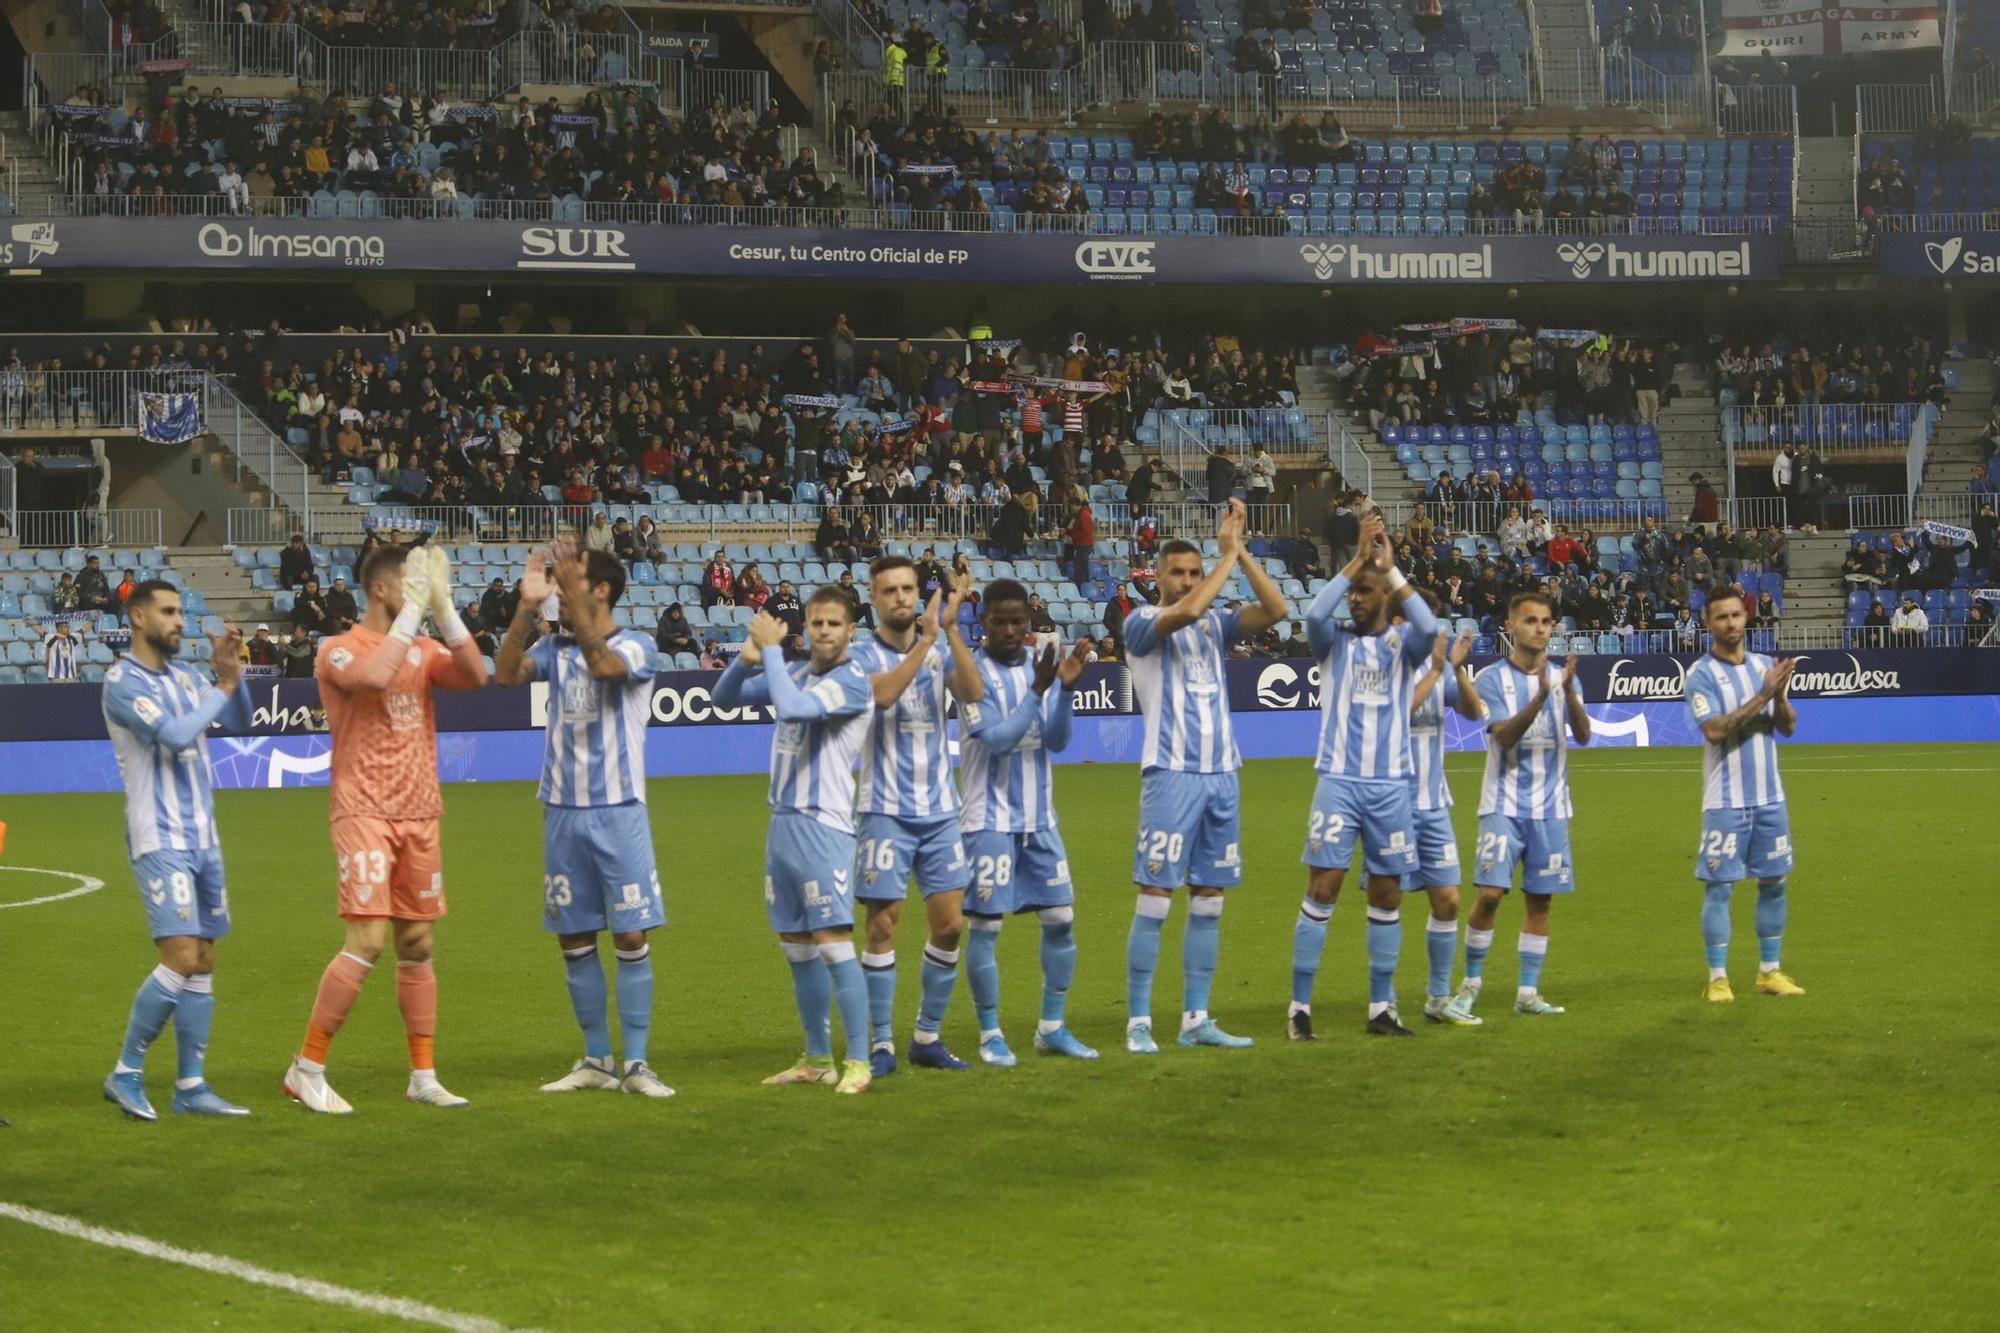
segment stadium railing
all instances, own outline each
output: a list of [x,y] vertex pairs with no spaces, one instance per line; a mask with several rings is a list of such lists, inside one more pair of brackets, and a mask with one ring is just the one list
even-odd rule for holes
[[1963,527],[1971,525],[1981,503],[1992,503],[1992,497],[1961,493],[1919,493],[1915,495],[1885,494],[1836,494],[1828,497],[1828,506],[1845,506],[1846,526],[1851,530],[1909,530],[1931,520]]
[[77,430],[134,431],[139,425],[137,398],[138,393],[200,393],[206,373],[185,368],[152,370],[91,370],[27,371],[17,385],[0,381],[0,429],[19,431],[50,430]]
[[81,510],[19,510],[13,512],[12,529],[18,545],[25,547],[158,547],[163,543],[163,514],[159,509],[89,509]]
[[68,193],[22,199],[16,213],[25,217],[269,217],[328,220],[341,219],[543,221],[695,226],[733,226],[1081,236],[1180,235],[1271,237],[1360,237],[1366,239],[1535,235],[1792,236],[1795,225],[1781,217],[1705,218],[1690,226],[1676,217],[1549,220],[1537,226],[1518,226],[1510,219],[1463,219],[1433,224],[1413,215],[1362,224],[1296,213],[1244,217],[1196,214],[1188,228],[1165,215],[1114,213],[1000,215],[949,210],[914,211],[905,206],[767,207],[659,203],[609,204],[572,198],[542,201],[360,195],[343,202],[332,196],[251,198],[246,208],[234,206],[220,194],[162,195]]
[[1890,84],[1860,84],[1856,86],[1856,134],[1887,133],[1912,133],[1926,128],[1945,113],[1943,88],[1936,78],[1924,83]]
[[248,476],[263,485],[267,494],[267,508],[280,515],[305,515],[311,511],[313,470],[308,462],[237,395],[232,386],[213,376],[203,377],[203,419],[207,431],[235,459],[235,476],[240,485]]
[[1787,442],[1809,444],[1823,454],[1834,454],[1921,448],[1927,440],[1934,409],[1925,403],[1872,403],[1864,404],[1808,404],[1769,407],[1735,404],[1719,408],[1719,426],[1733,466],[1738,449],[1760,451],[1775,450]]
[[[1973,647],[1989,646],[1987,629],[1962,625],[1934,626],[1922,635],[1900,634],[1894,630],[1822,625],[1800,626],[1784,625],[1750,630],[1751,650],[1764,653],[1875,648]],[[1690,654],[1709,651],[1714,638],[1704,631],[1683,635],[1666,628],[1628,632],[1558,631],[1562,650],[1588,655]],[[1494,636],[1501,652],[1507,651],[1511,642],[1504,630]],[[1552,640],[1551,652],[1558,650]]]
[[1720,510],[1723,520],[1738,529],[1746,528],[1787,527],[1793,521],[1793,503],[1780,496],[1755,496],[1751,497],[1731,497],[1721,502]]
[[1532,501],[1458,502],[1443,504],[1429,499],[1377,501],[1393,534],[1412,517],[1419,504],[1442,531],[1470,533],[1492,544],[1494,554],[1499,554],[1498,527],[1511,510],[1518,509],[1524,518],[1537,509],[1552,522],[1567,525],[1573,532],[1587,527],[1602,535],[1638,529],[1647,516],[1662,522],[1671,516],[1668,502],[1663,499],[1537,499]]
[[[428,533],[455,542],[541,542],[565,532],[582,532],[600,511],[612,519],[652,515],[661,541],[722,541],[757,532],[759,540],[811,542],[826,511],[818,504],[681,504],[643,505],[601,503],[584,506],[520,505],[406,506],[394,505],[315,507],[300,511],[266,508],[231,508],[225,522],[230,546],[281,545],[295,531],[321,543],[358,543],[370,530],[398,534]],[[834,505],[843,521],[851,522],[867,511],[885,540],[982,539],[999,513],[997,506],[938,504]],[[1213,536],[1216,508],[1201,502],[1150,505],[1137,515],[1123,501],[1092,501],[1101,541],[1128,541],[1141,518],[1150,519],[1158,536]],[[1262,532],[1290,532],[1293,508],[1288,504],[1261,505]],[[1028,534],[1031,542],[1059,540],[1040,530]]]

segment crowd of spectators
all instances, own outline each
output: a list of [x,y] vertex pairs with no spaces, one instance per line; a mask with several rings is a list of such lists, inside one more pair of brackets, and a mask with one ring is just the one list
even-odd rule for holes
[[1929,403],[1942,414],[1950,394],[1942,368],[1943,351],[1929,335],[1913,333],[1894,343],[1886,342],[1880,337],[1837,338],[1815,347],[1787,336],[1737,340],[1718,335],[1710,341],[1711,366],[1719,404],[1725,408],[1738,405],[1768,409],[1827,404]]
[[[1406,521],[1393,531],[1398,566],[1414,584],[1434,592],[1445,615],[1477,621],[1480,634],[1497,633],[1513,593],[1533,589],[1552,596],[1558,616],[1578,631],[1625,635],[1665,632],[1692,648],[1700,632],[1700,606],[1717,587],[1740,586],[1750,595],[1752,628],[1776,628],[1782,617],[1782,582],[1790,567],[1789,537],[1779,528],[1733,530],[1729,524],[1659,523],[1650,517],[1624,540],[1604,539],[1588,528],[1574,530],[1528,505],[1509,505],[1493,541],[1452,541],[1452,524],[1434,518],[1433,507],[1420,502]],[[1344,496],[1328,517],[1325,534],[1337,566],[1351,556],[1369,502],[1357,491]]]
[[1335,372],[1340,394],[1352,409],[1366,412],[1373,430],[1389,423],[1455,426],[1511,424],[1524,413],[1551,410],[1560,418],[1589,424],[1652,425],[1663,402],[1671,402],[1673,369],[1681,349],[1671,340],[1594,335],[1572,338],[1538,338],[1535,328],[1515,328],[1443,335],[1412,343],[1394,333],[1368,333],[1358,338]]
[[98,208],[151,213],[301,211],[315,194],[373,193],[385,214],[420,216],[468,211],[476,200],[547,204],[572,199],[611,205],[731,206],[774,210],[843,206],[845,197],[821,179],[810,149],[787,161],[776,104],[759,113],[746,101],[731,107],[718,98],[684,116],[672,115],[634,88],[593,90],[572,106],[520,97],[510,105],[456,102],[389,82],[367,98],[303,93],[294,101],[225,96],[220,86],[205,94],[194,84],[130,110],[107,102],[100,88],[84,85],[46,111],[56,127],[73,138],[83,157],[83,192]]

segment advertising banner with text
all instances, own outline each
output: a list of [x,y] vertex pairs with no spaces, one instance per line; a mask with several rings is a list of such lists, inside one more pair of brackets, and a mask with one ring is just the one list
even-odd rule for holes
[[1815,0],[1722,0],[1723,43],[1717,54],[1724,57],[1758,56],[1768,53],[1779,58],[1807,56],[1855,56],[1939,48],[1943,42],[1939,3],[1852,4]]
[[440,271],[585,276],[666,276],[913,281],[1367,286],[1385,284],[1554,284],[1776,280],[1781,276],[1782,244],[1776,236],[1484,236],[1420,238],[1133,237],[674,225],[438,221],[170,218],[86,218],[0,223],[0,270],[216,269],[244,275],[322,271]]
[[1876,240],[1879,269],[1882,277],[1933,282],[1944,281],[1984,283],[2000,282],[2000,231],[1977,231],[1960,233],[1884,232]]

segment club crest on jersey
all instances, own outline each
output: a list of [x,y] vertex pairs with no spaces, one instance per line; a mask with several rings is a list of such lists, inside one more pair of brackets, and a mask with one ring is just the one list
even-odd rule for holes
[[333,649],[328,656],[329,663],[335,670],[344,670],[353,662],[353,654],[348,648],[341,646]]

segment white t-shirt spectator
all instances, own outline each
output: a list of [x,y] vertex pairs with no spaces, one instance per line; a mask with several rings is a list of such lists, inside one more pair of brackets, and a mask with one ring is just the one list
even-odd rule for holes
[[1892,617],[1891,626],[1892,630],[1920,633],[1927,633],[1929,628],[1927,615],[1922,606],[1899,607]]
[[1792,486],[1793,466],[1793,458],[1781,449],[1775,456],[1772,465],[1772,479],[1774,487],[1781,493],[1788,492]]
[[371,172],[379,171],[379,162],[371,147],[363,141],[351,147],[347,156],[347,167],[349,171],[363,170]]
[[247,207],[250,199],[249,189],[240,173],[233,168],[227,168],[217,179],[217,189],[229,203],[232,209]]
[[702,170],[702,179],[706,182],[724,183],[728,177],[727,167],[719,157],[705,163]]

